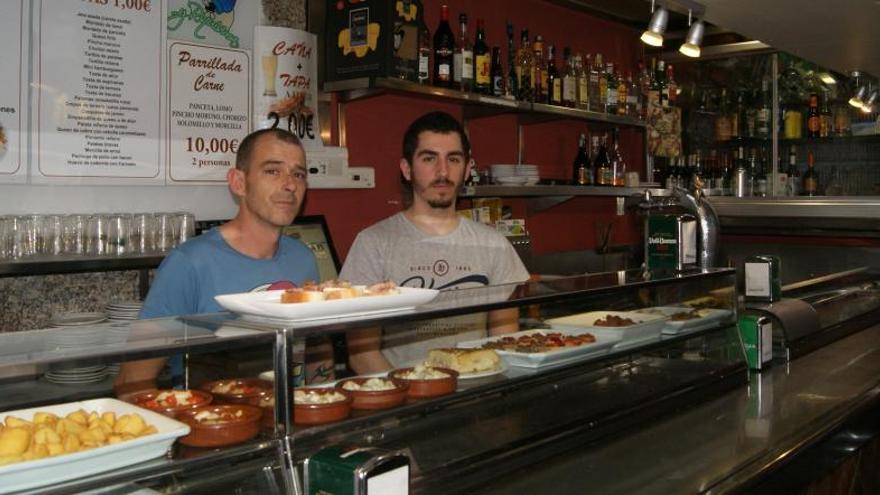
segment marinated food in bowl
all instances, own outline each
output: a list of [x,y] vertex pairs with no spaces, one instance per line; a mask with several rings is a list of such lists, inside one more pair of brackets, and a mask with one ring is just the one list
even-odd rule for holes
[[409,386],[406,381],[386,378],[366,378],[362,377],[346,379],[336,384],[336,388],[350,394],[352,398],[352,408],[372,410],[391,408],[403,403],[406,397]]
[[409,384],[407,395],[412,398],[420,399],[440,396],[452,393],[457,389],[458,372],[449,368],[434,367],[421,364],[413,368],[401,368],[389,372],[389,378],[402,380]]
[[256,405],[261,395],[266,392],[273,389],[273,383],[268,381],[254,378],[248,378],[246,379],[225,379],[208,382],[202,385],[201,389],[211,393],[215,398],[215,402],[220,403],[242,403]]
[[157,390],[137,394],[131,397],[129,401],[139,406],[172,416],[177,412],[209,404],[213,401],[213,396],[206,392],[195,390]]
[[351,412],[352,400],[348,393],[331,388],[305,388],[294,390],[294,423],[300,425],[314,425],[334,422],[347,418]]
[[181,444],[197,447],[214,447],[237,444],[255,437],[259,432],[262,411],[258,408],[250,405],[238,404],[234,405],[209,405],[178,413],[177,419],[186,423],[191,427],[191,433],[181,438]]
[[398,370],[398,373],[394,373],[393,377],[408,380],[426,380],[445,379],[458,374],[452,370],[429,366],[423,364],[419,364],[413,368]]

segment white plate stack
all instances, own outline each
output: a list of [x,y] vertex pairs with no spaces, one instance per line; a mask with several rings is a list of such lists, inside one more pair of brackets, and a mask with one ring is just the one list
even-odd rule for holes
[[[109,330],[111,339],[113,344],[124,343],[127,339],[129,329],[128,323],[137,319],[143,303],[142,301],[130,300],[132,301],[117,301],[109,303],[104,307],[109,319],[113,324]],[[108,373],[114,375],[118,374],[119,370],[119,363],[113,363],[108,366]]]
[[[57,332],[47,339],[47,346],[51,349],[58,351],[87,348],[101,345],[105,342],[104,329],[96,327],[107,320],[107,316],[101,312],[89,313],[66,313],[54,316],[50,321],[50,326],[56,328],[64,328],[63,332]],[[46,380],[52,383],[74,385],[98,382],[104,380],[108,373],[106,365],[72,366],[65,364],[51,364],[45,375]]]
[[494,164],[490,166],[491,173],[494,183],[501,185],[534,185],[540,180],[537,165],[516,165]]

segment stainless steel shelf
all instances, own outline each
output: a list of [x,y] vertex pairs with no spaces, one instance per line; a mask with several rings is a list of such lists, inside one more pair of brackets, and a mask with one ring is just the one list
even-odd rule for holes
[[868,219],[880,219],[880,197],[844,197],[818,196],[814,197],[745,198],[725,197],[711,197],[710,200],[720,217],[746,217],[825,218]]
[[455,102],[478,108],[490,114],[505,113],[527,113],[539,120],[549,120],[561,118],[577,119],[615,125],[645,128],[645,123],[641,120],[625,116],[614,115],[552,105],[512,100],[420,84],[403,80],[384,78],[359,78],[350,80],[330,82],[324,83],[324,91],[339,93],[342,102],[350,102],[384,94],[388,92],[403,93],[415,96],[434,98]]
[[0,261],[0,277],[13,276],[38,275],[102,271],[135,270],[157,268],[164,258],[165,253],[152,253],[136,255],[91,257],[67,255],[63,256],[45,256],[31,257],[19,260]]
[[597,186],[551,185],[517,186],[488,185],[480,186],[465,186],[460,193],[460,197],[556,197],[563,196],[567,197],[582,196],[609,197],[625,197],[643,195],[646,190],[650,191],[653,196],[668,196],[672,193],[666,189],[647,187],[619,187]]

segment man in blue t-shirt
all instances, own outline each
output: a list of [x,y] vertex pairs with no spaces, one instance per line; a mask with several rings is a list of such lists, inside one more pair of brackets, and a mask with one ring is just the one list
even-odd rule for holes
[[[213,297],[220,294],[295,287],[307,280],[318,280],[317,264],[310,249],[298,240],[281,235],[281,229],[291,223],[299,211],[307,189],[307,174],[305,152],[298,138],[285,130],[266,129],[252,133],[241,142],[236,157],[236,167],[227,173],[228,188],[239,200],[239,211],[231,221],[187,242],[170,252],[159,267],[140,314],[140,318],[152,318],[221,311]],[[116,383],[117,393],[126,393],[155,387],[155,379],[166,360],[161,358],[124,363]],[[308,350],[306,377],[312,383],[332,379],[333,364],[331,346],[327,343]]]

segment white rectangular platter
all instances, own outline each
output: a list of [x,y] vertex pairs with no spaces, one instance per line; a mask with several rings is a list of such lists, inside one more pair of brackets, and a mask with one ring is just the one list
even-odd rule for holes
[[399,287],[399,294],[357,297],[352,298],[288,304],[280,302],[281,295],[284,291],[280,290],[219,295],[214,298],[223,308],[246,317],[250,316],[280,320],[296,320],[334,318],[367,315],[407,310],[431,301],[437,296],[438,290],[403,287]]
[[[546,320],[554,330],[587,330],[597,336],[611,336],[620,335],[620,341],[613,345],[615,349],[627,348],[651,341],[660,339],[662,329],[666,320],[666,316],[658,315],[653,315],[635,312],[605,311],[595,311]],[[633,325],[617,327],[599,326],[594,325],[596,321],[605,318],[610,315],[630,319],[634,321]]]
[[727,318],[731,315],[731,311],[724,309],[714,309],[708,308],[695,310],[698,317],[686,320],[676,321],[668,318],[673,315],[680,313],[686,313],[693,310],[688,307],[660,306],[637,310],[636,312],[641,313],[665,316],[667,319],[662,329],[662,334],[667,335],[676,335],[682,333],[702,330],[718,326]]
[[9,415],[31,421],[35,412],[49,412],[61,417],[80,409],[101,413],[114,412],[118,416],[136,412],[149,424],[156,427],[157,433],[114,444],[107,445],[89,450],[0,466],[0,493],[5,493],[50,485],[134,464],[164,455],[177,438],[189,434],[190,426],[154,412],[116,399],[102,398],[0,413],[0,423]]
[[[574,347],[563,347],[553,351],[538,353],[532,353],[495,349],[498,354],[508,365],[516,367],[539,368],[564,364],[607,353],[610,348],[621,340],[621,335],[600,335],[594,334],[597,342]],[[478,348],[489,342],[494,342],[507,337],[517,338],[522,336],[539,334],[544,335],[555,332],[572,335],[589,333],[585,331],[570,330],[529,330],[459,343],[457,347],[466,348]]]

